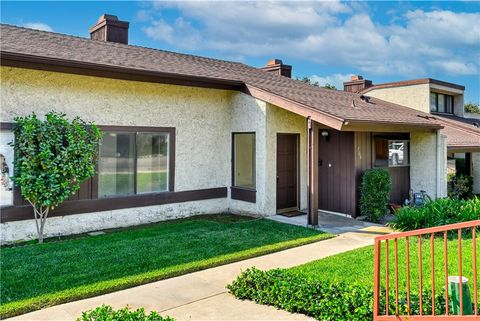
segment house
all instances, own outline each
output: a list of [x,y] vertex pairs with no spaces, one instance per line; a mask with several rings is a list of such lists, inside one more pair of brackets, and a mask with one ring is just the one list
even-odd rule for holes
[[473,114],[464,112],[464,86],[427,78],[372,85],[372,81],[364,79],[360,76],[355,76],[349,81],[344,83],[344,91],[355,92],[388,101],[430,114],[444,126],[441,133],[447,137],[448,168],[455,172],[455,159],[461,159],[465,163],[464,174],[470,175],[474,178],[473,192],[480,195],[480,120]]
[[[1,110],[2,150],[9,147],[3,143],[12,139],[10,130],[15,116],[34,112],[40,115],[53,110],[66,113],[70,117],[79,116],[100,126],[104,133],[98,164],[98,175],[83,184],[79,192],[52,212],[45,228],[46,235],[70,234],[147,223],[198,214],[229,212],[264,216],[292,210],[308,210],[308,224],[318,225],[318,209],[358,216],[359,180],[364,170],[375,167],[387,167],[393,178],[392,202],[402,203],[410,190],[426,190],[433,198],[446,196],[445,140],[440,131],[444,126],[429,114],[373,97],[316,87],[291,79],[291,67],[274,58],[263,68],[254,68],[245,64],[128,45],[128,23],[104,14],[90,30],[91,39],[29,29],[1,24]],[[1,220],[2,242],[31,238],[35,235],[31,209],[22,198],[17,187],[8,199],[2,197]],[[11,151],[2,151],[11,170]]]

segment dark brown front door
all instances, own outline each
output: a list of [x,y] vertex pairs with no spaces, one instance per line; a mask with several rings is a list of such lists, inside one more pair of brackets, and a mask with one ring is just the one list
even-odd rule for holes
[[318,205],[320,210],[324,210],[348,214],[355,216],[356,193],[355,178],[354,132],[341,132],[333,130],[320,130],[319,141],[319,162],[318,167],[319,183]]
[[298,144],[299,134],[277,134],[277,192],[276,196],[277,204],[277,209],[283,209],[298,208]]

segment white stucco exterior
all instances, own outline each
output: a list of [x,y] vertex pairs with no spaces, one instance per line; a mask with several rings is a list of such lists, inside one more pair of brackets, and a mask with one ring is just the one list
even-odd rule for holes
[[473,192],[476,194],[480,194],[480,152],[476,152],[478,153],[472,153],[472,175],[474,179],[473,186]]
[[[307,209],[307,156],[306,119],[279,107],[254,98],[243,93],[226,90],[191,87],[103,78],[6,67],[1,67],[2,77],[0,122],[13,122],[15,116],[25,115],[34,112],[40,116],[52,110],[65,113],[70,117],[77,116],[100,125],[170,127],[176,128],[175,151],[175,192],[222,187],[228,188],[228,197],[224,198],[71,215],[48,218],[45,230],[47,237],[143,224],[200,214],[223,213],[238,213],[263,216],[276,214],[276,187],[277,135],[286,133],[299,134],[299,205],[299,209]],[[446,189],[443,176],[436,171],[446,173],[446,165],[436,159],[446,153],[444,139],[433,133],[412,133],[411,144],[411,186],[416,191],[423,189],[433,197],[444,196]],[[233,132],[255,132],[256,202],[252,203],[231,199],[232,170],[231,166],[232,150],[232,136]],[[32,220],[7,222],[0,224],[1,243],[35,238],[35,227]]]
[[437,84],[433,83],[427,83],[423,84],[407,85],[382,88],[373,88],[366,93],[367,96],[375,97],[380,99],[398,104],[426,113],[430,113],[430,92],[442,93],[454,96],[454,114],[460,117],[464,117],[464,91],[462,90]]
[[415,85],[404,86],[394,87],[373,89],[367,92],[366,95],[378,98],[387,101],[402,105],[417,110],[427,113],[431,112],[430,111],[430,91],[429,84],[419,84]]
[[410,139],[410,170],[411,188],[415,193],[424,190],[431,198],[447,197],[447,188],[446,177],[447,173],[446,140],[440,133],[418,132],[412,132]]
[[[54,217],[48,219],[45,230],[47,236],[80,233],[102,229],[144,224],[191,215],[229,212],[256,215],[271,215],[276,213],[276,133],[300,133],[300,208],[306,208],[306,119],[242,93],[232,91],[110,79],[7,67],[2,67],[1,108],[0,118],[2,122],[13,122],[15,116],[25,115],[34,112],[40,116],[50,111],[64,112],[70,117],[78,116],[85,120],[101,125],[176,127],[175,178],[175,191],[182,191],[231,186],[231,148],[233,132],[256,132],[256,203],[230,199],[230,190],[227,198],[100,212]],[[1,243],[32,238],[35,234],[33,220],[1,223]]]

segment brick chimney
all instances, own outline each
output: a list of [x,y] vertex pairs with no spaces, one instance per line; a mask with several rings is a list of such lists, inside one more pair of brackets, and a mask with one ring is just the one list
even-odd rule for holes
[[261,68],[263,70],[283,76],[290,78],[291,78],[291,76],[292,66],[283,64],[282,60],[278,59],[272,59],[270,60],[269,60],[266,66]]
[[352,75],[351,80],[343,83],[344,87],[344,91],[356,93],[360,92],[365,89],[372,86],[373,85],[371,80],[367,80],[363,79],[363,77],[359,75]]
[[92,40],[96,40],[128,44],[128,34],[129,22],[124,21],[120,21],[116,15],[105,14],[100,17],[95,25],[89,29],[90,35]]

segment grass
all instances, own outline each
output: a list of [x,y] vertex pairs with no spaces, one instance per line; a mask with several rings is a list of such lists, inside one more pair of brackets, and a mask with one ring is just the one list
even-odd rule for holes
[[277,251],[333,237],[332,235],[301,227],[284,224],[265,219],[255,220],[241,216],[223,215],[201,216],[156,224],[144,227],[112,232],[104,235],[84,237],[47,242],[43,244],[28,244],[10,247],[3,247],[1,251],[0,318],[5,318],[45,307],[114,291],[215,266]]
[[[319,280],[328,281],[342,281],[352,283],[356,282],[373,287],[373,246],[370,246],[339,254],[292,268],[291,270]],[[435,243],[435,250],[434,254],[435,262],[434,267],[435,279],[434,277],[436,291],[440,291],[445,284],[443,238],[436,238]],[[418,243],[417,238],[410,240],[410,275],[412,292],[417,290],[419,284]],[[463,268],[462,275],[469,279],[472,285],[473,271],[472,239],[464,239],[462,243],[462,256]],[[425,238],[422,242],[422,286],[431,288],[430,241]],[[400,292],[406,291],[406,251],[405,240],[398,240],[399,288]],[[456,239],[450,239],[448,243],[448,257],[449,275],[458,275],[458,243]],[[389,241],[389,289],[394,289],[394,243]],[[381,285],[385,287],[385,244],[382,248]],[[480,262],[480,251],[477,251],[477,262]],[[477,244],[480,244],[480,239],[477,239]]]

